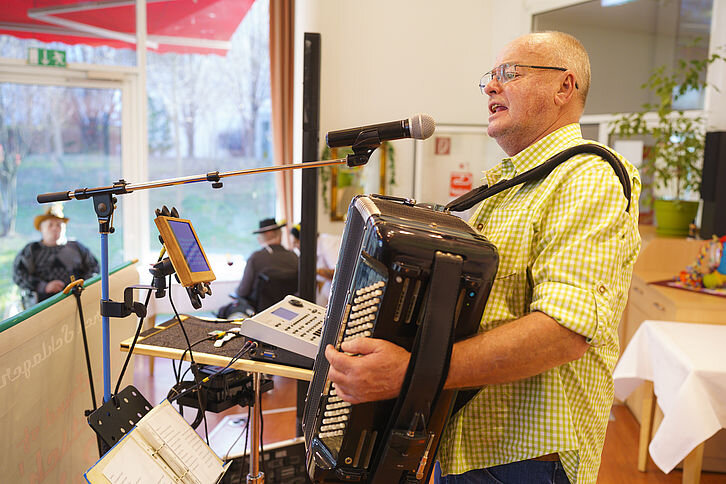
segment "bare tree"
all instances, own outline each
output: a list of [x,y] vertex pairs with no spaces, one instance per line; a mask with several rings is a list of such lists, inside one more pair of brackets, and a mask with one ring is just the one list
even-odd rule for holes
[[25,145],[21,136],[21,129],[9,125],[7,113],[7,97],[4,89],[0,89],[0,238],[14,233],[17,210],[17,175],[22,160],[21,151],[25,151]]
[[201,111],[208,107],[211,91],[226,89],[214,79],[214,72],[219,70],[219,59],[214,58],[218,56],[207,56],[195,54],[153,54],[149,54],[149,68],[147,83],[149,96],[155,100],[161,100],[173,126],[172,131],[175,154],[178,159],[182,157],[181,148],[181,130],[184,134],[186,143],[186,156],[192,158],[196,155],[195,146],[196,122]]
[[260,109],[264,101],[269,98],[270,86],[269,53],[269,21],[268,4],[264,2],[255,2],[243,21],[245,28],[238,28],[231,40],[232,46],[227,56],[228,60],[225,64],[225,76],[238,111],[240,123],[241,152],[243,156],[254,157],[254,146],[257,135],[256,130]]

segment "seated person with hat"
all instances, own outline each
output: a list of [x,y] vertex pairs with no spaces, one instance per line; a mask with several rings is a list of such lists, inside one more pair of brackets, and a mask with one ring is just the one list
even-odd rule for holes
[[71,275],[78,279],[86,279],[99,272],[99,265],[97,260],[85,246],[75,241],[59,242],[69,219],[63,216],[61,205],[49,206],[44,213],[35,217],[34,226],[41,234],[41,240],[27,244],[15,258],[13,266],[13,280],[21,289],[24,309],[63,290],[71,281]]
[[[236,295],[239,299],[237,303],[233,303],[221,308],[218,317],[228,317],[232,314],[240,312],[249,315],[256,313],[283,299],[285,295],[292,294],[297,291],[298,256],[281,245],[282,239],[282,228],[285,224],[277,224],[274,218],[268,218],[260,221],[258,230],[254,231],[262,248],[252,253],[247,260],[242,279],[236,291]],[[262,294],[261,285],[263,281],[277,287],[268,288],[266,293]],[[275,292],[276,288],[279,294],[268,295],[269,291]]]

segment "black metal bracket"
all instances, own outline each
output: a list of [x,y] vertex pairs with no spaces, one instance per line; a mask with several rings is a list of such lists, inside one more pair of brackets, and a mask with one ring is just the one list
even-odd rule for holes
[[222,188],[223,184],[220,180],[219,171],[214,171],[216,172],[210,172],[206,174],[206,179],[211,182],[213,182],[211,184],[212,188],[217,189]]
[[137,424],[139,420],[151,410],[152,406],[134,386],[128,386],[112,397],[96,410],[87,415],[88,423],[105,445],[103,450],[102,455],[116,443]]
[[133,299],[133,289],[140,289],[155,290],[155,286],[145,285],[133,285],[124,289],[124,302],[122,303],[109,300],[101,300],[101,315],[107,317],[112,317],[123,318],[128,316],[133,313],[143,319],[146,315],[147,311],[145,305],[139,302],[135,302]]
[[352,147],[353,153],[348,155],[346,159],[349,167],[361,166],[367,163],[371,155],[381,144],[379,134],[377,129],[361,131]]

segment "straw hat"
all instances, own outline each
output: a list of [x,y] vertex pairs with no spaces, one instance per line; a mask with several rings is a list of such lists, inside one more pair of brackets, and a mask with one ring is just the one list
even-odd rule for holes
[[274,218],[267,218],[259,221],[259,229],[252,233],[257,234],[279,229],[285,226],[286,224],[284,221],[279,224],[276,222]]
[[61,204],[54,204],[49,206],[43,214],[39,215],[34,218],[34,227],[40,231],[40,226],[42,222],[48,219],[53,218],[57,219],[65,223],[69,222],[69,218],[63,216],[63,210]]

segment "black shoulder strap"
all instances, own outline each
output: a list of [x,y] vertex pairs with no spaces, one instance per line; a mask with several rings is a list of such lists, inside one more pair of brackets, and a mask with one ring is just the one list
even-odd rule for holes
[[492,196],[504,190],[529,181],[542,179],[549,175],[553,170],[563,162],[578,154],[587,153],[598,155],[605,160],[612,166],[622,185],[624,195],[627,200],[626,212],[630,209],[631,189],[629,177],[623,165],[611,151],[597,144],[589,143],[569,148],[553,156],[543,163],[511,179],[501,181],[489,187],[485,185],[478,187],[450,202],[446,207],[450,211],[459,212],[469,209],[483,200]]

